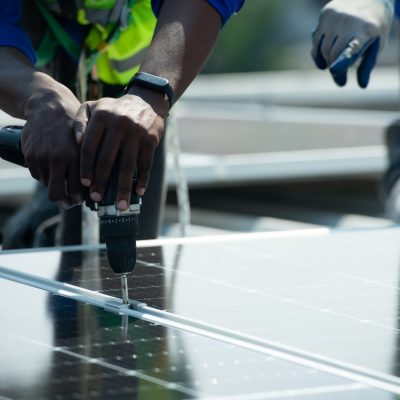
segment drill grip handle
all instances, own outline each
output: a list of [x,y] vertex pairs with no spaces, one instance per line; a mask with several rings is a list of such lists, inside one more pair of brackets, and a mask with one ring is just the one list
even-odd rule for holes
[[5,160],[18,165],[25,167],[27,166],[21,147],[21,137],[23,126],[8,126],[0,129],[0,157]]

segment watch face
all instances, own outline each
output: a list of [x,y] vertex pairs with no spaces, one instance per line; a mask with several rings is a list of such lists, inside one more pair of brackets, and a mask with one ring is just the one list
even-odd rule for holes
[[140,79],[141,81],[145,81],[149,83],[149,84],[153,86],[164,87],[168,86],[169,84],[168,80],[160,77],[145,73],[141,73],[137,75],[136,79]]

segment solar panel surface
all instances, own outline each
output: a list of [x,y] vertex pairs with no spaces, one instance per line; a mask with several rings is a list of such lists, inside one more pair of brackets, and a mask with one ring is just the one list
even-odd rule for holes
[[[218,398],[233,399],[298,398],[330,399],[339,394],[344,399],[392,399],[391,395],[382,391],[372,390],[363,385],[259,354],[197,335],[132,318],[125,322],[123,317],[83,303],[50,294],[46,292],[13,282],[2,281],[0,295],[2,324],[0,330],[0,395],[7,399],[183,399],[201,398],[205,399]],[[9,302],[11,293],[16,301]]]
[[[137,266],[129,281],[131,298],[146,302],[149,306],[267,340],[272,340],[377,371],[395,377],[399,377],[398,311],[400,248],[400,228],[359,232],[317,233],[271,237],[254,234],[240,239],[196,240],[139,249]],[[176,375],[169,371],[165,382],[176,382],[172,376],[191,376],[181,386],[194,392],[183,392],[172,388],[179,398],[206,398],[216,396],[241,399],[288,398],[293,396],[292,389],[297,389],[296,398],[303,398],[300,389],[305,390],[303,397],[308,399],[313,389],[313,398],[338,398],[334,388],[340,391],[340,399],[395,398],[385,392],[367,389],[362,385],[284,362],[200,336],[164,328],[167,337],[180,337],[171,342],[185,345],[168,362],[164,360],[159,350],[151,351],[156,365],[164,365],[174,359],[183,361],[174,365],[180,372]],[[47,252],[0,255],[0,265],[9,267],[120,297],[120,284],[109,268],[104,253],[95,251]],[[50,300],[46,307],[64,307],[64,311],[47,318],[51,326],[65,326],[61,331],[67,331],[71,320],[76,320],[72,325],[88,328],[82,333],[82,328],[65,341],[47,343],[51,348],[82,349],[91,356],[80,363],[105,367],[89,359],[104,359],[114,366],[113,356],[122,358],[115,365],[135,372],[136,368],[124,355],[130,344],[114,348],[108,343],[121,341],[121,323],[115,323],[111,333],[102,326],[94,323],[110,313],[91,306],[73,302],[66,305],[59,296],[46,295]],[[3,335],[16,338],[19,332],[11,321],[27,319],[26,315],[17,316],[15,309],[29,311],[32,326],[37,324],[36,313],[28,303],[19,306],[6,290],[1,289],[2,315],[9,310],[9,324]],[[146,322],[129,318],[128,333],[132,331],[154,344],[157,328]],[[36,293],[46,293],[2,280],[0,286],[15,285]],[[35,296],[25,294],[19,296],[20,302]],[[186,358],[190,359],[190,374],[185,370]],[[317,387],[331,387],[324,392],[318,393]],[[225,368],[236,363],[240,368]],[[76,310],[73,319],[68,311]],[[203,357],[197,358],[195,350]],[[171,389],[163,387],[163,393]],[[101,348],[101,356],[96,355]]]

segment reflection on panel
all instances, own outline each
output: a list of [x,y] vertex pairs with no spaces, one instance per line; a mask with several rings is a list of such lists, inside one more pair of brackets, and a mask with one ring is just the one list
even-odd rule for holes
[[10,399],[139,399],[207,399],[218,398],[243,400],[247,399],[300,398],[331,399],[338,395],[342,399],[393,399],[392,395],[376,390],[371,390],[363,385],[321,373],[214,340],[132,318],[128,319],[91,306],[11,282],[0,281],[0,314],[2,323],[0,329],[0,395]]

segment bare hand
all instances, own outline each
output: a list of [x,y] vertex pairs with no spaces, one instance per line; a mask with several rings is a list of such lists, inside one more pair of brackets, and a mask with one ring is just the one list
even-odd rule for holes
[[80,183],[79,168],[80,155],[79,146],[76,142],[72,128],[73,120],[80,106],[80,102],[75,97],[66,87],[54,81],[54,87],[48,87],[35,91],[26,103],[25,108],[25,114],[27,122],[23,130],[21,142],[24,155],[32,177],[48,186],[48,196],[50,200],[57,202],[66,207],[78,204],[82,201],[82,187]]
[[[74,126],[77,142],[81,144],[81,156],[80,173],[82,186],[90,187],[90,195],[92,200],[98,202],[103,198],[114,162],[119,152],[120,162],[118,174],[118,190],[116,198],[117,209],[126,210],[129,205],[133,177],[137,172],[137,180],[136,191],[139,196],[143,195],[148,184],[154,153],[164,132],[165,118],[156,112],[154,108],[140,97],[128,94],[117,99],[103,98],[97,101],[84,103],[78,112]],[[161,97],[157,92],[156,96]]]

